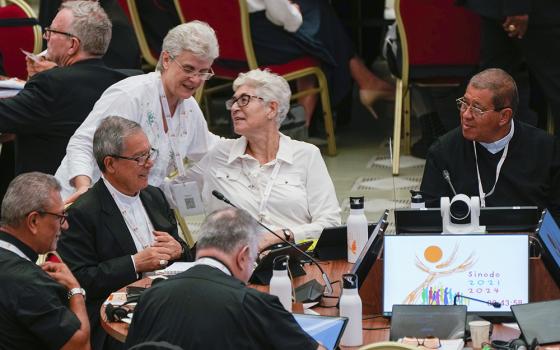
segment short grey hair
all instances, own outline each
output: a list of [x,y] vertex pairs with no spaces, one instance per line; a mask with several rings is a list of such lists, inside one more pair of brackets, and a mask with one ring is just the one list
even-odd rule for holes
[[170,30],[163,40],[162,49],[156,69],[158,71],[163,71],[163,53],[168,52],[171,56],[176,57],[186,50],[201,59],[213,61],[219,56],[219,47],[217,38],[214,30],[206,23],[196,20],[190,22],[181,24]]
[[111,39],[112,31],[112,24],[106,13],[97,1],[67,1],[62,4],[60,10],[67,9],[71,11],[73,18],[69,32],[79,38],[82,50],[92,55],[99,56],[103,56],[107,50]]
[[259,231],[255,219],[251,217],[249,213],[242,209],[234,208],[227,208],[212,212],[205,220],[201,226],[197,246],[198,249],[213,248],[228,254],[232,254],[239,246],[249,245],[252,259],[256,259],[261,231]]
[[61,188],[60,184],[54,176],[38,172],[23,173],[10,182],[1,205],[1,224],[13,227],[18,227],[30,212],[44,210],[51,205],[51,195],[53,191],[60,192]]
[[263,70],[259,69],[255,69],[245,73],[240,73],[233,83],[233,90],[236,91],[242,85],[253,87],[255,90],[255,94],[264,99],[265,102],[274,101],[278,103],[278,111],[276,118],[278,128],[280,128],[282,122],[285,118],[290,108],[290,103],[291,93],[290,86],[284,78],[274,73],[267,69]]
[[93,153],[96,161],[101,171],[105,172],[104,160],[107,156],[118,155],[123,152],[124,142],[127,137],[138,132],[143,132],[141,126],[137,122],[118,116],[109,116],[102,121],[94,133],[93,144]]
[[486,89],[491,91],[493,96],[493,104],[495,109],[510,107],[513,111],[512,115],[515,116],[517,112],[519,101],[518,90],[514,79],[504,70],[497,68],[491,68],[482,71],[473,76],[469,81],[469,85],[477,89]]

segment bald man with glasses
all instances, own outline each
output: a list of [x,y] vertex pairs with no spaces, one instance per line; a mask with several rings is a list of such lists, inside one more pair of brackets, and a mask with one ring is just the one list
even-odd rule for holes
[[456,101],[461,120],[461,126],[438,139],[429,150],[421,186],[421,190],[426,200],[427,206],[438,207],[440,202],[440,197],[453,197],[454,193],[443,174],[445,169],[449,174],[450,180],[456,192],[472,196],[479,196],[482,207],[531,205],[549,209],[558,220],[560,216],[560,148],[558,140],[542,131],[520,121],[515,118],[518,107],[518,94],[516,84],[512,77],[502,69],[487,69],[472,77],[463,96]]
[[57,250],[88,294],[87,306],[91,327],[92,349],[119,349],[122,345],[107,335],[101,326],[99,319],[100,306],[110,294],[141,278],[167,266],[170,262],[178,260],[191,260],[188,247],[178,236],[175,218],[161,190],[148,184],[148,176],[159,153],[150,143],[146,135],[138,123],[121,117],[111,116],[102,121],[94,134],[93,143],[94,156],[103,175],[99,181],[67,209],[70,228],[62,237]]

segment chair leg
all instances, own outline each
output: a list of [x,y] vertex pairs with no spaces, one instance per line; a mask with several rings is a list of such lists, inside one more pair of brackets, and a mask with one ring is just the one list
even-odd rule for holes
[[392,146],[392,175],[399,175],[400,161],[400,154],[401,132],[402,123],[403,105],[403,93],[404,91],[403,86],[403,82],[401,79],[397,79],[396,86],[395,112],[394,117],[394,124]]
[[330,103],[329,91],[328,91],[326,78],[323,72],[319,70],[316,70],[315,73],[317,77],[320,93],[324,119],[325,129],[327,141],[327,150],[326,154],[329,156],[335,156],[337,152],[333,121],[332,111]]
[[404,132],[403,149],[403,153],[410,156],[411,150],[411,104],[410,93],[405,93],[404,96],[403,114],[404,124]]
[[179,212],[177,209],[174,209],[174,213],[180,228],[184,240],[191,249],[194,246],[195,242],[184,218]]

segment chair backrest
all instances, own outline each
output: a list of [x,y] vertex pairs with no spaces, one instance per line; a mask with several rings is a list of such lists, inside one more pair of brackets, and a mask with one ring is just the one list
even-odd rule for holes
[[41,29],[31,8],[23,0],[9,0],[10,4],[0,8],[0,46],[0,52],[2,52],[4,68],[8,76],[17,77],[21,79],[27,79],[27,73],[25,60],[25,56],[19,49],[23,49],[30,52],[39,53],[42,47],[41,34]]
[[[395,6],[401,43],[403,60],[407,61],[411,78],[421,78],[438,76],[443,77],[461,76],[473,70],[478,65],[480,44],[480,20],[479,16],[461,7],[454,5],[454,0],[396,0]],[[403,63],[403,72],[406,67]]]
[[250,30],[249,15],[246,0],[174,0],[182,23],[194,20],[200,20],[208,23],[216,32],[220,49],[220,61],[233,61],[246,62],[250,69],[254,69],[258,67],[253,48]]

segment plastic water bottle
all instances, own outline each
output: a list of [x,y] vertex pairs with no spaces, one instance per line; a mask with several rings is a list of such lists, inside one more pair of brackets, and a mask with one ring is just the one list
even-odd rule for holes
[[269,293],[272,295],[276,295],[279,299],[284,308],[289,312],[293,311],[292,310],[292,286],[291,281],[288,275],[288,267],[289,255],[282,255],[275,258],[273,262],[273,273],[272,277],[270,281],[270,286]]
[[344,274],[342,278],[343,280],[343,289],[339,304],[340,316],[349,318],[348,323],[341,340],[341,345],[346,346],[359,346],[363,344],[362,321],[362,304],[361,299],[358,293],[358,282],[356,274]]
[[413,208],[425,208],[425,202],[422,195],[420,191],[410,190],[411,196],[411,203],[410,207]]
[[367,219],[364,213],[364,196],[359,197],[350,197],[350,214],[347,220],[347,241],[348,247],[347,251],[348,258],[348,262],[355,263],[360,254],[367,242],[368,238],[368,224]]

